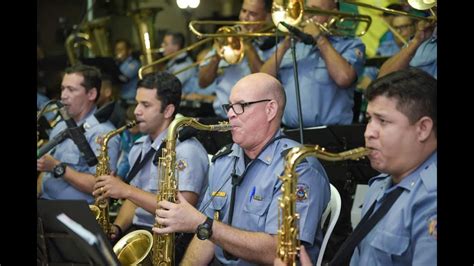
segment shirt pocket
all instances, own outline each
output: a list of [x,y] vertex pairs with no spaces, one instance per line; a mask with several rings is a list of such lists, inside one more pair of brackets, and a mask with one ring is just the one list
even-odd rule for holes
[[393,257],[400,256],[405,253],[409,245],[410,240],[408,236],[397,235],[392,232],[387,231],[377,230],[375,238],[369,244],[374,248],[376,260],[374,260],[380,262],[380,265],[389,265],[393,264]]
[[[245,219],[244,226],[243,224],[244,229],[255,231],[263,231],[265,227],[266,215],[265,215],[268,211],[269,206],[271,202],[271,198],[272,197],[268,196],[261,200],[257,200],[253,199],[246,202],[243,209],[246,217],[240,219]],[[265,195],[270,195],[272,194],[266,193]]]

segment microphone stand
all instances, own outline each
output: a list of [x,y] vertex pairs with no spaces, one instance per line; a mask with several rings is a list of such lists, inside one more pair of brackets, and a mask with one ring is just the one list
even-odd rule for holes
[[295,38],[293,33],[291,33],[291,37],[290,39],[291,43],[291,47],[293,66],[294,73],[295,79],[295,83],[296,99],[297,103],[298,119],[299,123],[300,143],[304,144],[303,132],[303,128],[302,111],[300,94],[299,83],[298,69],[297,65],[296,56],[295,42]]

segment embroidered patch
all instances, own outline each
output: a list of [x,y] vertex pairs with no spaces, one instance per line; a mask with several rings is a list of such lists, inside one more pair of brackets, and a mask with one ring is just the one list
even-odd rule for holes
[[298,183],[297,185],[296,194],[296,200],[299,201],[303,201],[307,199],[308,198],[309,188],[307,184],[302,183]]
[[179,160],[176,166],[176,168],[179,170],[177,171],[182,171],[187,167],[187,163],[183,160]]
[[363,56],[363,54],[361,50],[357,48],[354,49],[355,54],[358,58],[362,58]]
[[432,217],[428,220],[428,231],[429,235],[431,235],[436,241],[437,239],[437,217],[436,215]]

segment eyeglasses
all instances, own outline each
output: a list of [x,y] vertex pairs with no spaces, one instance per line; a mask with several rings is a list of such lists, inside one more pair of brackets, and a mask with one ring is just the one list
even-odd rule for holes
[[263,102],[271,101],[271,99],[265,99],[263,100],[255,101],[251,102],[247,102],[231,104],[223,104],[222,107],[226,113],[232,108],[235,114],[239,115],[243,113],[244,113],[244,107],[246,107],[252,104]]

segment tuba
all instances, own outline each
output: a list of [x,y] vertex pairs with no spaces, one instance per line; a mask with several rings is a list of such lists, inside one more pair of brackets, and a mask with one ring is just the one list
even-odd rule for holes
[[[131,121],[124,126],[118,129],[110,131],[105,135],[101,141],[101,149],[100,154],[98,158],[98,163],[96,167],[96,172],[95,176],[98,177],[102,175],[106,175],[110,174],[109,160],[108,151],[108,143],[111,138],[129,128],[133,127],[137,124],[136,121]],[[109,206],[108,199],[101,200],[96,200],[95,204],[89,206],[95,217],[100,226],[107,236],[109,235],[111,228],[109,217]]]
[[279,200],[279,210],[278,219],[279,225],[278,236],[277,257],[288,265],[296,265],[296,257],[299,250],[300,244],[298,237],[299,231],[297,226],[300,214],[296,213],[296,194],[295,194],[298,175],[296,172],[296,167],[306,156],[314,156],[320,159],[330,161],[357,160],[369,154],[369,150],[365,148],[361,147],[338,153],[329,153],[319,146],[305,145],[304,146],[292,148],[285,158],[285,166],[283,175],[279,177],[282,182],[282,196]]
[[108,57],[112,56],[112,49],[109,40],[109,34],[107,26],[110,21],[111,17],[103,17],[87,22],[79,27],[79,31],[75,31],[67,37],[65,44],[67,54],[70,65],[74,65],[78,63],[80,55],[79,56],[76,50],[79,46],[84,46],[90,50],[95,56]]
[[147,65],[151,63],[156,57],[158,49],[154,49],[156,46],[154,24],[155,18],[157,13],[164,9],[160,7],[154,7],[152,8],[142,8],[131,11],[129,11],[127,15],[131,16],[137,29],[139,35],[140,45],[142,53],[140,60],[143,65]]

